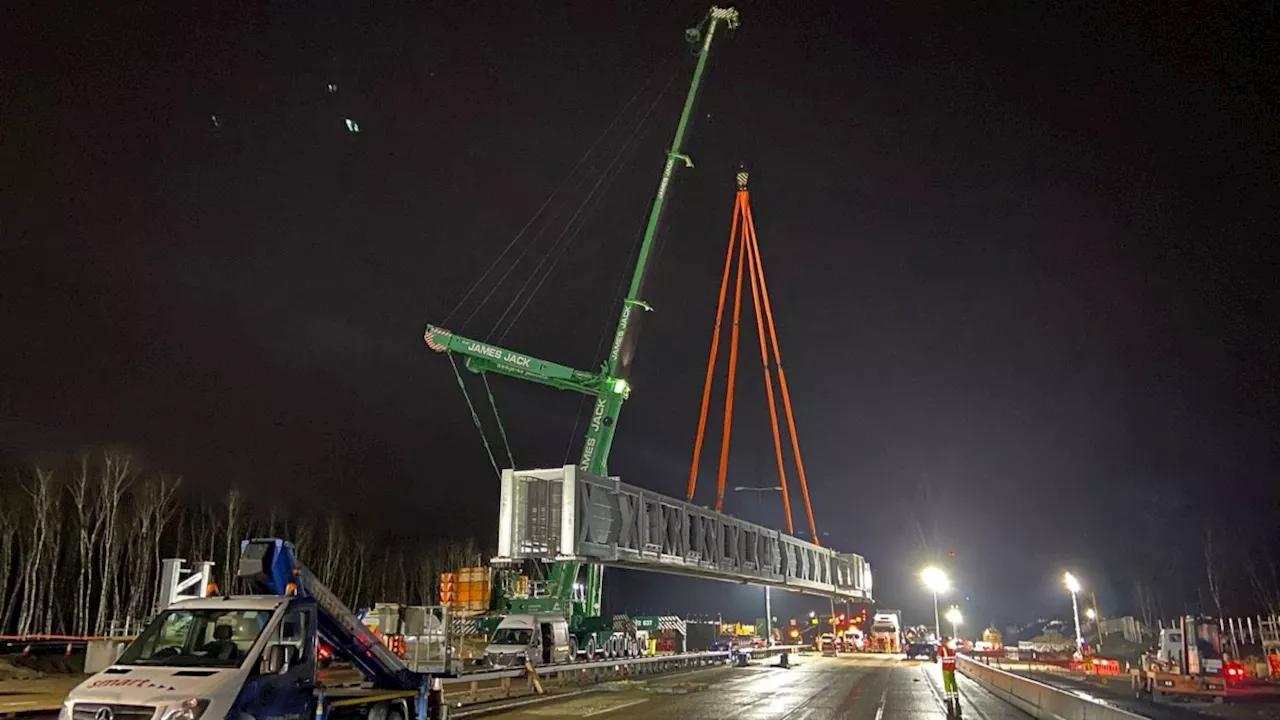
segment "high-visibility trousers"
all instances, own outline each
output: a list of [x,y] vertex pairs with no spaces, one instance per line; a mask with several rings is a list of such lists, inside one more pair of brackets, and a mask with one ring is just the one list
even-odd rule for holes
[[943,676],[944,691],[948,697],[953,697],[958,695],[958,690],[955,673],[955,669],[944,669],[942,674]]

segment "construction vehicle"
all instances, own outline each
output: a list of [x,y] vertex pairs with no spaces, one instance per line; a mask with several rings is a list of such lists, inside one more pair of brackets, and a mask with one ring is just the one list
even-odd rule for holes
[[855,652],[862,652],[865,648],[865,640],[863,632],[858,627],[849,627],[843,631],[842,638],[844,651],[852,653]]
[[921,659],[936,663],[938,656],[938,644],[931,641],[906,642],[904,653],[906,660]]
[[[375,720],[426,720],[429,704],[438,707],[440,695],[428,690],[428,677],[409,670],[315,575],[298,561],[292,545],[278,538],[243,540],[236,577],[255,594],[241,596],[180,598],[162,610],[110,666],[78,685],[65,699],[59,719],[87,718],[197,720],[202,717],[240,720],[271,717],[308,718],[369,718]],[[360,672],[365,682],[361,687],[325,688],[317,671],[322,647]]]
[[980,643],[974,647],[982,651],[1000,651],[1003,647],[1002,634],[995,626],[991,626],[983,631]]
[[870,630],[870,648],[871,652],[890,653],[896,653],[901,652],[902,646],[900,611],[892,610],[884,610],[873,614]]
[[836,656],[840,649],[840,641],[835,633],[827,632],[819,635],[816,642],[817,648],[823,656],[830,657]]
[[1148,695],[1154,700],[1170,697],[1197,698],[1221,702],[1226,695],[1226,682],[1220,638],[1220,628],[1216,620],[1200,617],[1184,616],[1173,627],[1161,629],[1156,647],[1141,657],[1139,670],[1132,676],[1135,689],[1139,696]]
[[904,644],[917,643],[931,643],[936,644],[938,639],[932,629],[928,626],[922,625],[905,627],[902,633]]
[[[644,300],[649,263],[672,182],[679,167],[693,167],[683,147],[715,36],[722,28],[733,29],[738,25],[738,12],[731,8],[712,7],[699,27],[687,29],[684,35],[698,55],[683,107],[650,210],[632,276],[604,367],[595,371],[579,370],[458,335],[444,328],[428,325],[423,337],[433,351],[462,356],[466,369],[476,374],[496,373],[590,396],[595,399],[578,464],[580,471],[600,477],[609,477],[607,462],[623,404],[630,394],[629,380],[643,314],[650,308]],[[495,568],[497,576],[491,611],[499,615],[562,615],[568,623],[573,656],[599,646],[606,630],[613,637],[612,623],[601,616],[603,566],[576,558],[558,558],[549,562],[519,562]]]

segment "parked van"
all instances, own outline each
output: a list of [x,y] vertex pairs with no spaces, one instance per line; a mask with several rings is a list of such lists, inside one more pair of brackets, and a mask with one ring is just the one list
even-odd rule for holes
[[576,649],[570,636],[566,619],[559,615],[548,614],[544,615],[517,614],[503,617],[485,650],[486,661],[490,666],[497,667],[523,666],[527,658],[532,665],[544,665],[568,662],[576,656]]

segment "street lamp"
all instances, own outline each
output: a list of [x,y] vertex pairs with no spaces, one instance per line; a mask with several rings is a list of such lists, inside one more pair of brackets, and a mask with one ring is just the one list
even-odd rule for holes
[[1076,653],[1079,654],[1083,645],[1083,640],[1080,627],[1077,594],[1081,591],[1081,586],[1077,578],[1071,572],[1066,572],[1063,578],[1064,584],[1071,594],[1073,610],[1073,614],[1076,638],[1077,643],[1076,648]]
[[[767,584],[764,588],[765,602],[765,621],[766,639],[769,645],[772,645],[772,620],[771,597],[771,589]],[[755,492],[758,500],[757,506],[759,511],[764,492],[782,492],[783,488],[780,486],[774,486],[760,487],[738,486],[734,487],[734,492]]]
[[1097,637],[1097,644],[1095,650],[1100,652],[1103,646],[1102,631],[1100,620],[1096,607],[1096,594],[1093,600],[1095,606],[1087,608],[1085,612],[1086,616],[1093,624]]
[[949,591],[951,586],[950,581],[945,572],[938,568],[930,566],[924,569],[920,574],[921,580],[926,589],[932,592],[933,596],[935,615],[935,631],[940,638],[941,632],[938,603],[938,595]]
[[953,641],[958,642],[958,625],[962,623],[962,615],[960,610],[956,606],[952,606],[948,611],[945,618],[953,625]]

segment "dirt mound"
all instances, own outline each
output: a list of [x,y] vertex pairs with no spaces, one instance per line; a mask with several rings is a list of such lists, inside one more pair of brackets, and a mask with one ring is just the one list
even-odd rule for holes
[[37,679],[43,676],[41,672],[18,664],[6,658],[0,658],[0,681],[23,680]]

